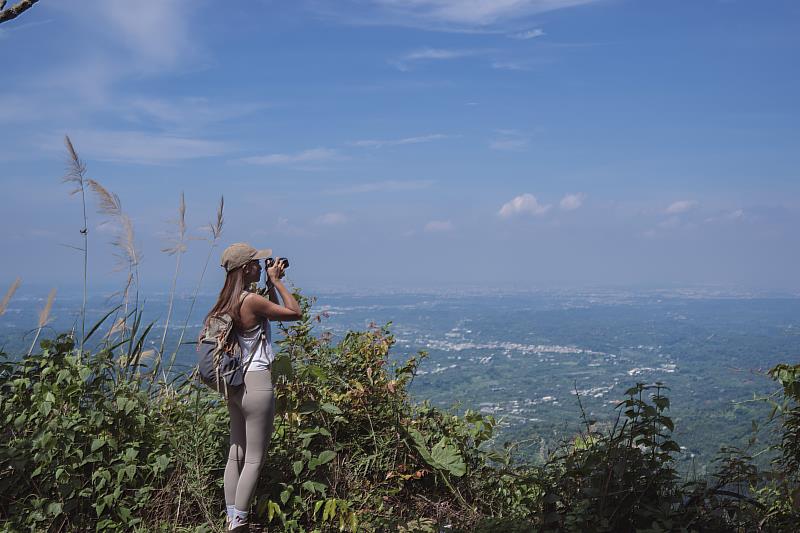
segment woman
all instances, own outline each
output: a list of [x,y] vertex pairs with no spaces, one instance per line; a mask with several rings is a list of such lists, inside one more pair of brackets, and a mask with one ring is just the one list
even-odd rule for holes
[[270,369],[274,356],[271,344],[270,320],[291,321],[301,319],[301,310],[297,301],[280,281],[284,273],[279,261],[267,270],[269,299],[246,291],[251,284],[259,281],[262,270],[260,260],[271,256],[271,249],[257,250],[244,242],[230,245],[223,253],[221,262],[226,271],[226,279],[217,301],[207,317],[227,312],[233,319],[234,329],[242,354],[242,361],[246,368],[243,385],[230,390],[227,403],[230,416],[230,450],[224,476],[224,489],[227,511],[227,531],[248,532],[248,511],[259,476],[264,452],[269,443],[273,427],[274,400]]

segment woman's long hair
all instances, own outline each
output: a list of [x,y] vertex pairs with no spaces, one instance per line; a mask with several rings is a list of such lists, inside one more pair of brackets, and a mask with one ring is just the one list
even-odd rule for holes
[[207,323],[209,317],[222,315],[227,313],[232,317],[235,326],[240,325],[240,296],[245,289],[244,276],[244,267],[239,267],[227,273],[226,279],[215,304],[207,315],[204,324]]

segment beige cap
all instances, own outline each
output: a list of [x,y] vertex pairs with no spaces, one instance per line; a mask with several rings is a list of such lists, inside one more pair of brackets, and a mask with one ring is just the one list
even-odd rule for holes
[[250,261],[256,259],[266,259],[272,255],[272,249],[266,249],[258,250],[246,243],[235,243],[226,248],[222,254],[221,261],[221,266],[225,268],[227,273],[246,264]]

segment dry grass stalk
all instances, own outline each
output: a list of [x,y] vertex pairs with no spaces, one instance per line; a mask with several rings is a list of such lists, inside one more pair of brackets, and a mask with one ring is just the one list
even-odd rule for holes
[[119,225],[119,231],[118,235],[112,243],[123,251],[123,257],[126,261],[129,268],[133,268],[139,265],[141,261],[141,255],[136,247],[133,226],[132,222],[127,214],[122,209],[121,201],[117,195],[112,193],[95,180],[90,179],[85,180],[98,198],[100,204],[99,209],[100,213],[108,216]]
[[21,278],[17,277],[15,281],[12,283],[3,299],[0,303],[0,316],[2,316],[6,311],[11,299],[20,285],[21,283]]
[[79,230],[83,238],[83,298],[81,312],[81,323],[82,333],[80,343],[80,352],[82,353],[85,334],[85,314],[87,303],[88,269],[88,227],[86,211],[85,186],[86,184],[86,165],[79,157],[69,137],[65,135],[65,144],[69,155],[66,175],[62,179],[62,181],[74,184],[75,188],[70,193],[70,195],[81,194],[83,221],[83,227]]
[[71,196],[83,191],[86,179],[85,177],[86,169],[85,163],[79,157],[69,137],[65,135],[65,145],[69,156],[68,161],[67,173],[62,179],[63,182],[75,184],[76,188],[69,192]]
[[46,303],[39,315],[38,327],[34,338],[28,353],[30,356],[42,330],[47,324],[49,320],[56,293],[56,289],[54,287],[50,292]]
[[209,224],[207,228],[211,234],[211,245],[199,279],[193,294],[192,299],[179,338],[177,345],[171,356],[167,372],[171,370],[183,340],[200,288],[213,252],[222,233],[224,220],[224,196],[221,196],[217,212],[215,221]]
[[[122,268],[127,267],[129,275],[124,292],[124,317],[128,316],[129,293],[131,286],[135,284],[136,291],[135,296],[135,308],[138,308],[138,297],[139,283],[138,266],[141,261],[141,255],[136,246],[133,224],[129,216],[123,211],[121,201],[117,195],[112,193],[95,180],[87,179],[87,183],[99,200],[99,212],[107,216],[118,225],[118,232],[112,244],[123,252],[117,255],[122,259]],[[123,325],[123,338],[125,333],[125,329]]]
[[[177,255],[176,261],[176,265],[169,297],[168,310],[161,342],[159,350],[159,357],[156,366],[160,366],[165,344],[173,307],[176,284],[180,269],[181,257],[187,248],[186,243],[186,230],[185,215],[186,209],[184,193],[181,191],[178,213],[178,218],[175,222],[178,230],[177,236],[173,241],[173,245],[162,250],[170,255]],[[164,379],[166,382],[166,374],[163,374]]]
[[39,319],[38,326],[40,328],[44,327],[49,321],[49,316],[51,312],[55,297],[56,293],[56,289],[54,288],[50,291],[45,307],[41,311],[39,315]]
[[178,228],[177,238],[172,239],[172,245],[166,248],[161,250],[169,255],[179,254],[186,251],[186,229],[185,214],[186,210],[184,194],[185,193],[181,192],[178,213],[178,218],[174,222]]
[[218,240],[221,235],[224,219],[223,215],[224,205],[224,196],[221,196],[219,206],[217,212],[216,221],[210,224],[210,230],[214,241]]
[[121,317],[117,318],[112,326],[106,334],[106,338],[110,338],[112,335],[121,331],[124,329],[125,323],[124,319]]

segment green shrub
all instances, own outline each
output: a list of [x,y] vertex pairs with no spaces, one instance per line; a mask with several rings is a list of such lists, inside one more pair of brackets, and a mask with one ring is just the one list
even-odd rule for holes
[[[394,340],[387,326],[349,333],[337,342],[314,334],[310,301],[301,297],[304,319],[284,328],[273,370],[277,404],[275,427],[254,501],[253,520],[288,531],[439,531],[443,526],[457,531],[788,531],[800,520],[798,487],[800,367],[781,365],[770,374],[783,386],[783,402],[776,403],[777,459],[772,470],[760,472],[744,450],[722,449],[715,472],[706,479],[681,481],[672,464],[679,447],[671,437],[673,426],[663,385],[638,384],[627,391],[614,424],[604,426],[585,419],[585,431],[564,441],[542,464],[518,463],[513,443],[495,447],[497,421],[470,410],[460,415],[412,401],[407,390],[425,353],[395,363],[390,355]],[[219,531],[223,523],[222,476],[227,455],[228,413],[221,396],[195,384],[191,376],[171,376],[167,382],[149,364],[142,349],[149,327],[138,334],[138,319],[124,341],[81,356],[68,335],[41,342],[42,352],[16,359],[0,357],[0,415],[3,425],[0,447],[0,527],[7,531]]]

